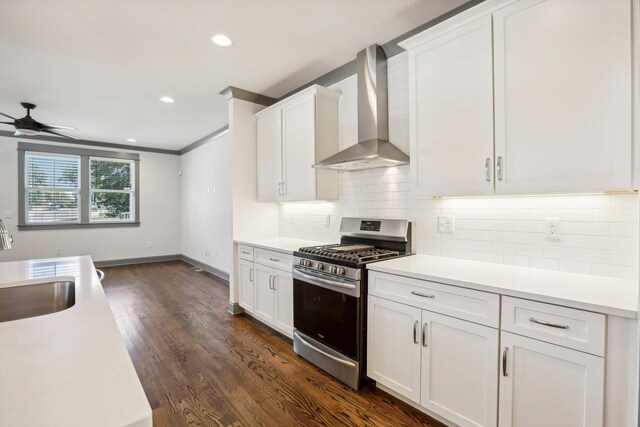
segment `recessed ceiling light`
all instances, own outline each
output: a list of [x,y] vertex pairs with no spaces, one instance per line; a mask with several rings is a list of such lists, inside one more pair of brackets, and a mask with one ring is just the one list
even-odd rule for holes
[[174,99],[168,96],[164,96],[159,98],[160,100],[161,101],[165,103],[174,103],[175,101]]
[[132,138],[128,138],[127,141],[127,142],[131,142],[132,143],[136,142],[136,139]]
[[224,35],[220,34],[213,36],[211,40],[216,45],[222,47],[229,47],[233,44],[232,40],[228,37]]

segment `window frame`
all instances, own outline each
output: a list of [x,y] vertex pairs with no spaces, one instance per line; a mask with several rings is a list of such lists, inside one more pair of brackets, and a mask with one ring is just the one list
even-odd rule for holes
[[[115,227],[135,227],[140,226],[140,170],[139,166],[140,160],[138,153],[110,151],[63,146],[18,142],[18,230],[92,228]],[[28,218],[26,178],[26,152],[47,155],[67,155],[80,157],[79,206],[79,222],[32,223],[28,222]],[[131,162],[134,168],[132,176],[133,184],[132,188],[133,196],[133,217],[129,220],[110,221],[106,220],[91,220],[91,199],[90,162],[92,158],[116,161],[124,161]]]

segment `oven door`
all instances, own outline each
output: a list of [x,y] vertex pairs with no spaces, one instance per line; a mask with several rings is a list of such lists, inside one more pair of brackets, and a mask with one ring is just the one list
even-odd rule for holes
[[296,266],[293,271],[294,287],[294,328],[308,336],[354,360],[360,360],[359,348],[361,325],[362,298],[360,296],[360,281],[338,278],[327,275],[320,275],[312,274]]

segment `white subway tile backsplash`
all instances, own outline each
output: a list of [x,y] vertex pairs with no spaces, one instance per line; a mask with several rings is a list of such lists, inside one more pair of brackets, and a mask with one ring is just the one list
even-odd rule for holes
[[[626,278],[637,278],[639,266],[638,194],[608,195],[582,195],[423,199],[411,199],[409,188],[408,166],[393,168],[340,173],[340,200],[335,202],[280,204],[280,232],[282,236],[331,242],[339,240],[339,219],[344,216],[367,216],[411,219],[413,227],[413,250],[417,253],[572,272]],[[549,240],[545,235],[545,221],[548,217],[560,220],[560,238]],[[438,215],[454,215],[454,233],[439,233],[437,225]],[[331,215],[331,226],[325,227],[326,215]]]

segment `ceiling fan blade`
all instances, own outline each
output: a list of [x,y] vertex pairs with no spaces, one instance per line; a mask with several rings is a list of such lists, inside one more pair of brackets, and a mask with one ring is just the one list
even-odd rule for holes
[[17,119],[13,117],[4,113],[0,112],[0,115],[4,116],[11,119],[15,120]]
[[42,123],[44,129],[62,129],[73,130],[77,130],[77,128],[68,126],[57,125],[51,124]]
[[14,125],[14,122],[0,122],[0,124],[3,124]]
[[41,133],[47,133],[56,135],[72,139],[79,139],[79,138],[60,132],[56,130],[50,129],[42,129]]

